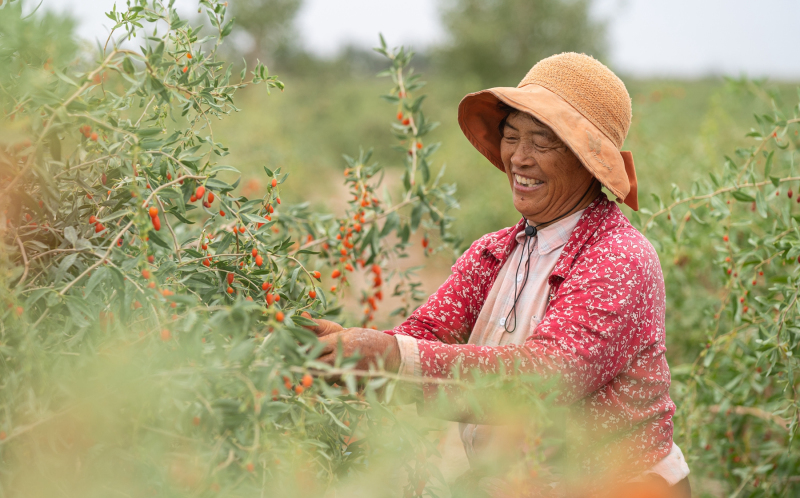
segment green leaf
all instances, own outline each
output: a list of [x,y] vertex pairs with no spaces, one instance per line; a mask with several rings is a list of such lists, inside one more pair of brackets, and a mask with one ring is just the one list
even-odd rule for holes
[[732,192],[732,196],[738,201],[745,202],[755,202],[755,198],[739,190],[736,190]]
[[151,230],[148,235],[149,237],[149,241],[157,245],[167,249],[171,249],[170,245],[163,239],[153,230]]

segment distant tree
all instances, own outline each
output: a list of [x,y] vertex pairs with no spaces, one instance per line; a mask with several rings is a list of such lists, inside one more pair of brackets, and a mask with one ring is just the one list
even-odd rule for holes
[[236,0],[231,3],[231,13],[235,18],[235,25],[246,32],[253,39],[253,45],[245,55],[250,62],[259,57],[262,61],[273,62],[279,58],[289,56],[300,49],[296,42],[299,38],[295,30],[293,21],[302,3],[302,0]]
[[605,24],[592,19],[589,14],[590,0],[440,0],[442,20],[449,39],[433,52],[438,68],[458,74],[471,74],[479,78],[484,85],[508,85],[521,79],[534,63],[547,56],[566,51],[582,52],[601,59],[605,53]]

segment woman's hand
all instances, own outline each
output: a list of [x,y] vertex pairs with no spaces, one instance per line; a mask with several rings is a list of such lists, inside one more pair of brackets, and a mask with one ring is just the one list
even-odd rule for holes
[[[376,330],[363,328],[355,328],[343,329],[337,324],[333,324],[339,327],[340,331],[328,333],[320,336],[320,341],[326,344],[318,360],[333,366],[340,348],[344,359],[360,353],[361,357],[355,367],[360,370],[367,370],[371,367],[378,367],[378,359],[383,357],[383,367],[385,371],[396,373],[400,366],[400,352],[396,339],[392,336]],[[322,320],[315,320],[319,323]]]

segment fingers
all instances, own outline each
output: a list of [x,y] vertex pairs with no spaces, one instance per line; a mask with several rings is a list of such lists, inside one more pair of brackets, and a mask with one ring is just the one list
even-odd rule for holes
[[318,337],[323,337],[344,330],[342,326],[335,322],[323,319],[314,319],[306,311],[300,316],[302,316],[316,322],[317,326],[307,326],[306,328],[313,331]]

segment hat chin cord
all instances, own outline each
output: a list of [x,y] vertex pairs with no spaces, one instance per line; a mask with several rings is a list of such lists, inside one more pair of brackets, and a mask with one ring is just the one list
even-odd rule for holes
[[[503,323],[504,329],[507,333],[515,332],[517,323],[516,316],[516,308],[523,289],[528,279],[532,249],[531,241],[538,233],[539,228],[552,223],[572,214],[575,210],[584,200],[594,186],[596,180],[594,177],[589,187],[574,206],[563,214],[549,221],[535,225],[530,225],[526,217],[526,226],[524,230],[526,236],[523,251],[523,256],[527,251],[528,255],[527,258],[520,257],[515,276],[514,293],[514,299],[513,304]],[[524,278],[518,290],[518,282],[516,275],[518,275],[523,259],[525,259]],[[509,328],[509,322],[513,315],[513,328]]]

